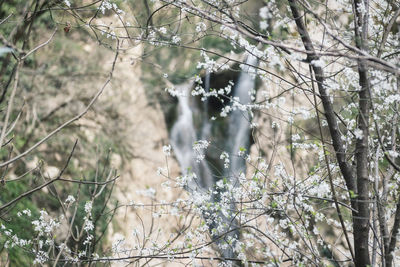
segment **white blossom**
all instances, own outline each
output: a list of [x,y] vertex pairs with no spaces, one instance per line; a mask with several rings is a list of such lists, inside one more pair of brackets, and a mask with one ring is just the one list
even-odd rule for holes
[[168,157],[169,156],[171,155],[171,145],[167,145],[163,146],[163,151],[164,155]]
[[71,7],[71,4],[69,0],[64,0],[64,4],[68,7]]
[[65,201],[66,204],[71,204],[75,202],[76,201],[74,197],[75,196],[69,195],[68,195],[67,199]]
[[354,130],[354,134],[357,139],[363,139],[363,131],[360,129],[358,128]]

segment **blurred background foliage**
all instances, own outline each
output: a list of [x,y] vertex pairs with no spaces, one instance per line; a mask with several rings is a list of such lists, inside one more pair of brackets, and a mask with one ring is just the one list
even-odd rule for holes
[[[61,30],[71,18],[60,6],[62,1],[44,1],[2,0],[0,4],[0,20],[12,16],[0,26],[0,33],[8,42],[9,47],[28,51],[49,39],[55,28],[59,28],[53,41],[28,57],[19,73],[20,79],[10,121],[18,120],[12,134],[6,137],[7,146],[12,148],[12,152],[4,148],[0,151],[0,157],[2,162],[26,150],[64,122],[78,114],[89,102],[95,93],[106,79],[109,70],[100,63],[113,52],[104,46],[92,49],[97,44],[84,27],[77,27],[67,33]],[[0,205],[4,205],[24,193],[42,184],[57,175],[65,165],[75,140],[79,140],[77,147],[63,177],[76,180],[95,181],[104,181],[110,170],[110,155],[114,153],[122,155],[127,159],[132,156],[131,148],[123,140],[123,125],[109,124],[110,118],[117,120],[123,117],[115,107],[114,103],[99,105],[82,120],[63,129],[63,133],[56,135],[22,160],[16,162],[8,169],[2,169],[0,176],[7,180],[0,185]],[[44,209],[52,216],[63,214],[62,205],[68,195],[79,195],[79,206],[76,217],[76,226],[81,227],[85,213],[83,207],[86,201],[90,200],[95,188],[94,184],[79,186],[75,183],[56,182],[51,186],[27,197],[13,204],[10,210],[2,214],[1,223],[22,238],[28,239],[35,235],[30,219],[25,216],[18,216],[17,212],[27,209],[31,210],[33,219],[39,217],[39,211]],[[94,201],[92,214],[97,236],[103,238],[112,213],[107,211],[117,203],[110,196],[112,185],[106,187],[102,195]],[[9,86],[14,76],[16,60],[12,53],[7,53],[0,56],[0,113],[4,116],[11,91]],[[5,237],[0,235],[0,263],[8,258],[10,266],[29,266],[35,257],[17,247],[10,248],[8,257],[5,252]],[[84,240],[78,240],[70,247],[82,248]],[[97,243],[95,249],[102,251],[102,243]],[[74,1],[74,5],[80,5],[85,1]],[[107,216],[99,215],[107,212]],[[94,245],[98,240],[92,240]]]

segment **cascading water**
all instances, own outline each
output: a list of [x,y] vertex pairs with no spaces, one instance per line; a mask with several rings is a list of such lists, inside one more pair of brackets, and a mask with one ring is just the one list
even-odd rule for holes
[[193,146],[197,139],[196,132],[193,121],[193,113],[190,104],[190,91],[193,86],[193,82],[177,86],[179,106],[179,114],[178,119],[173,126],[170,134],[171,144],[181,168],[182,174],[186,174],[189,169],[197,176],[198,180],[189,181],[188,188],[189,191],[201,191],[212,186],[213,182],[212,174],[206,162],[202,161],[198,162],[195,158],[195,155],[193,150]]
[[[193,121],[193,113],[194,107],[190,104],[195,102],[190,100],[190,93],[193,86],[193,81],[175,88],[180,92],[178,96],[179,106],[179,115],[177,120],[173,126],[170,135],[171,143],[183,174],[187,174],[189,167],[196,175],[199,180],[188,183],[188,189],[190,192],[197,191],[205,191],[214,185],[214,179],[208,164],[205,160],[198,162],[195,158],[195,154],[193,150],[193,144],[199,139],[208,139],[213,122],[208,121],[209,116],[209,112],[207,100],[203,102],[203,119],[200,129],[196,131]],[[246,65],[243,69],[235,86],[233,96],[236,102],[228,120],[228,130],[225,137],[227,150],[231,155],[231,162],[228,177],[231,177],[231,182],[237,187],[237,178],[240,172],[245,172],[246,167],[246,163],[242,156],[238,156],[238,151],[242,148],[248,151],[249,145],[250,123],[250,117],[246,106],[251,103],[251,97],[249,92],[254,89],[255,83],[255,78],[251,73],[253,69],[247,65],[253,66],[258,63],[256,57],[249,55],[246,61]],[[234,214],[221,214],[216,215],[224,222],[225,227],[225,231],[230,232],[224,238],[234,238],[231,240],[237,240],[239,236],[238,231],[232,231],[235,226]],[[221,252],[225,258],[236,257],[232,246],[226,249],[222,249]],[[208,71],[205,77],[205,91],[208,92],[210,85],[210,74]],[[235,209],[234,201],[232,199],[231,210]],[[209,225],[212,230],[215,226],[214,222]],[[224,241],[218,238],[217,243]],[[215,197],[213,201],[218,201]]]
[[[178,118],[172,128],[170,136],[171,142],[183,173],[187,172],[188,168],[192,169],[199,179],[199,184],[192,188],[198,187],[199,185],[206,189],[215,184],[211,172],[206,161],[196,161],[193,149],[193,144],[199,139],[208,139],[211,127],[211,123],[208,119],[208,105],[207,100],[203,102],[203,119],[200,130],[196,130],[193,120],[193,107],[190,100],[190,93],[193,86],[193,81],[176,87],[178,92],[179,112]],[[246,106],[251,103],[250,90],[254,89],[255,83],[255,79],[250,66],[254,66],[257,62],[257,58],[249,54],[235,87],[233,95],[235,108],[230,114],[227,135],[227,141],[226,148],[231,156],[231,162],[228,176],[236,177],[240,172],[244,172],[246,167],[245,160],[237,153],[243,148],[247,151],[249,146],[250,122],[250,118]],[[205,91],[208,93],[210,85],[210,73],[207,72],[205,78]]]
[[[211,124],[209,120],[207,119],[208,117],[208,99],[204,99],[203,104],[203,117],[205,118],[202,123],[201,134],[201,139],[206,140],[204,139],[208,139],[210,134],[211,128]],[[209,70],[206,71],[204,87],[206,93],[208,93],[210,89],[210,81],[211,75]]]
[[246,170],[246,163],[244,157],[238,155],[238,152],[242,150],[248,150],[249,146],[249,140],[251,119],[247,110],[246,106],[252,102],[250,92],[255,88],[255,79],[254,74],[250,73],[254,70],[251,66],[255,66],[257,63],[257,59],[254,55],[249,55],[246,61],[247,65],[242,68],[242,71],[236,84],[233,97],[237,108],[231,112],[229,119],[229,134],[227,148],[231,156],[231,162],[229,170],[233,180],[232,179],[233,184],[236,184],[238,175]]
[[[237,82],[236,83],[233,94],[233,110],[229,116],[227,151],[229,151],[231,157],[229,171],[227,175],[230,179],[233,186],[238,186],[239,184],[238,178],[241,173],[245,173],[246,169],[246,162],[243,156],[238,154],[239,151],[248,151],[250,143],[249,143],[251,120],[247,106],[252,103],[251,92],[255,86],[255,76],[253,73],[253,68],[249,66],[255,66],[257,63],[257,58],[251,55],[249,55],[246,61],[246,66],[244,66]],[[235,258],[236,256],[233,248],[236,246],[236,242],[239,238],[239,231],[235,230],[237,227],[235,216],[235,202],[232,195],[230,207],[231,212],[226,215],[221,215],[226,225],[225,230],[227,233],[226,238],[232,240],[232,245],[226,249],[222,250],[222,254],[227,258]]]

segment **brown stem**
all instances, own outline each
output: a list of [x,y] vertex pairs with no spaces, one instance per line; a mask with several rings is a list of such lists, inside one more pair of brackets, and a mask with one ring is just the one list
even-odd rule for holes
[[[356,165],[357,186],[358,216],[353,217],[354,238],[356,259],[355,263],[357,267],[364,267],[370,265],[369,244],[369,224],[370,218],[369,199],[369,188],[370,184],[369,180],[368,155],[369,151],[368,147],[369,129],[370,101],[370,83],[366,63],[362,60],[358,61],[359,84],[361,88],[359,92],[359,106],[358,127],[362,134],[361,138],[357,138],[355,155]],[[368,1],[364,2],[361,0],[355,0],[353,4],[353,8],[355,16],[355,31],[356,45],[359,49],[366,50],[367,44],[367,25],[368,11],[364,13],[359,12],[358,5],[366,5],[366,10],[368,10]]]

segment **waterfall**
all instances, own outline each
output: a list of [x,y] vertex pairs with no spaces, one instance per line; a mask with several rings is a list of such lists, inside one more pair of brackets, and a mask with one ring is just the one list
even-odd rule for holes
[[242,148],[249,150],[249,140],[251,119],[249,113],[244,105],[247,105],[251,103],[251,98],[250,91],[254,89],[255,85],[255,78],[252,72],[253,68],[247,65],[253,66],[257,63],[257,59],[254,55],[249,55],[246,61],[246,65],[242,68],[242,71],[236,84],[233,97],[238,101],[238,108],[231,112],[229,119],[229,133],[227,149],[230,153],[231,157],[231,163],[229,171],[233,178],[233,183],[236,183],[238,175],[246,170],[246,163],[244,158],[238,155],[239,150]]
[[193,149],[193,144],[198,140],[194,126],[193,119],[193,113],[190,104],[190,91],[193,86],[193,82],[190,82],[176,87],[177,92],[178,90],[179,115],[177,120],[173,126],[170,134],[171,144],[181,168],[182,174],[186,174],[190,168],[199,180],[190,181],[188,185],[188,191],[201,191],[213,185],[213,180],[211,172],[205,160],[199,162],[195,159],[195,155]]
[[[213,186],[214,184],[212,173],[206,160],[196,161],[193,146],[194,142],[199,139],[208,139],[210,134],[212,123],[208,120],[209,116],[208,103],[206,99],[202,105],[203,120],[200,125],[200,129],[196,130],[193,121],[193,101],[190,101],[190,92],[193,87],[193,81],[175,88],[180,92],[178,96],[179,106],[179,115],[177,120],[173,126],[170,135],[171,143],[183,174],[187,173],[188,168],[191,168],[199,180],[190,182],[187,189],[191,192],[196,191],[204,191]],[[251,103],[250,90],[254,89],[255,83],[255,78],[252,72],[253,68],[248,66],[257,64],[257,58],[251,55],[249,55],[246,61],[247,65],[243,67],[234,89],[233,97],[236,102],[235,108],[230,114],[228,120],[228,125],[225,138],[220,145],[226,145],[226,151],[230,153],[231,159],[228,177],[232,177],[234,185],[238,187],[237,179],[238,175],[246,170],[246,163],[243,157],[237,155],[240,148],[249,149],[250,121],[251,119],[246,106]],[[235,218],[233,213],[224,215],[221,212],[216,215],[223,220],[225,225],[225,231],[229,232],[224,239],[230,237],[237,241],[239,237],[239,231],[230,231],[237,227]],[[221,250],[222,255],[227,258],[231,258],[236,256],[232,247]],[[210,73],[207,72],[205,78],[205,91],[208,92],[210,85]],[[217,226],[214,221],[209,224],[211,229]],[[235,211],[235,205],[232,198],[231,210]],[[215,241],[219,244],[225,241],[219,238]],[[234,240],[232,246],[236,243]]]
[[[242,69],[238,81],[236,82],[233,94],[233,104],[236,108],[229,114],[229,119],[227,149],[230,155],[230,164],[228,176],[234,186],[239,186],[238,178],[241,173],[245,173],[246,169],[246,162],[243,155],[238,155],[239,151],[244,149],[248,152],[250,143],[249,143],[251,120],[247,105],[252,103],[251,92],[255,86],[255,75],[252,73],[254,69],[249,66],[255,66],[257,63],[257,58],[251,55],[249,55],[246,60],[246,64]],[[232,212],[225,216],[221,214],[227,226],[225,230],[231,232],[225,236],[233,239],[232,247],[222,250],[223,257],[231,257],[235,258],[237,256],[233,249],[236,245],[236,242],[239,238],[240,234],[238,230],[230,231],[238,227],[235,217],[235,203],[233,195],[232,197],[230,207]]]
[[[208,119],[208,108],[209,102],[208,104],[208,99],[205,99],[203,102],[203,115],[204,119],[202,123],[201,135],[201,139],[206,140],[204,139],[208,139],[210,134],[211,128],[212,125]],[[209,70],[206,71],[204,86],[205,92],[208,93],[210,89],[210,82],[211,74]]]
[[[197,184],[193,184],[189,186],[191,190],[202,188],[207,189],[214,184],[214,180],[207,162],[203,160],[199,162],[195,160],[195,155],[193,151],[193,144],[199,139],[208,139],[212,125],[208,118],[208,104],[207,100],[203,101],[202,108],[203,118],[200,129],[196,130],[193,121],[193,108],[190,94],[194,84],[191,80],[190,82],[177,86],[179,109],[178,118],[172,128],[170,136],[171,143],[183,174],[186,174],[190,167],[199,179]],[[250,117],[246,105],[251,103],[250,90],[254,89],[255,84],[255,80],[252,66],[258,63],[255,56],[249,55],[246,60],[246,64],[242,69],[233,91],[234,104],[235,108],[229,115],[228,128],[226,140],[226,150],[230,153],[231,157],[229,172],[235,179],[240,173],[245,171],[246,166],[244,158],[238,155],[238,151],[242,148],[248,150],[249,146],[250,124]],[[207,71],[204,79],[205,91],[208,92],[210,88],[210,73]]]

